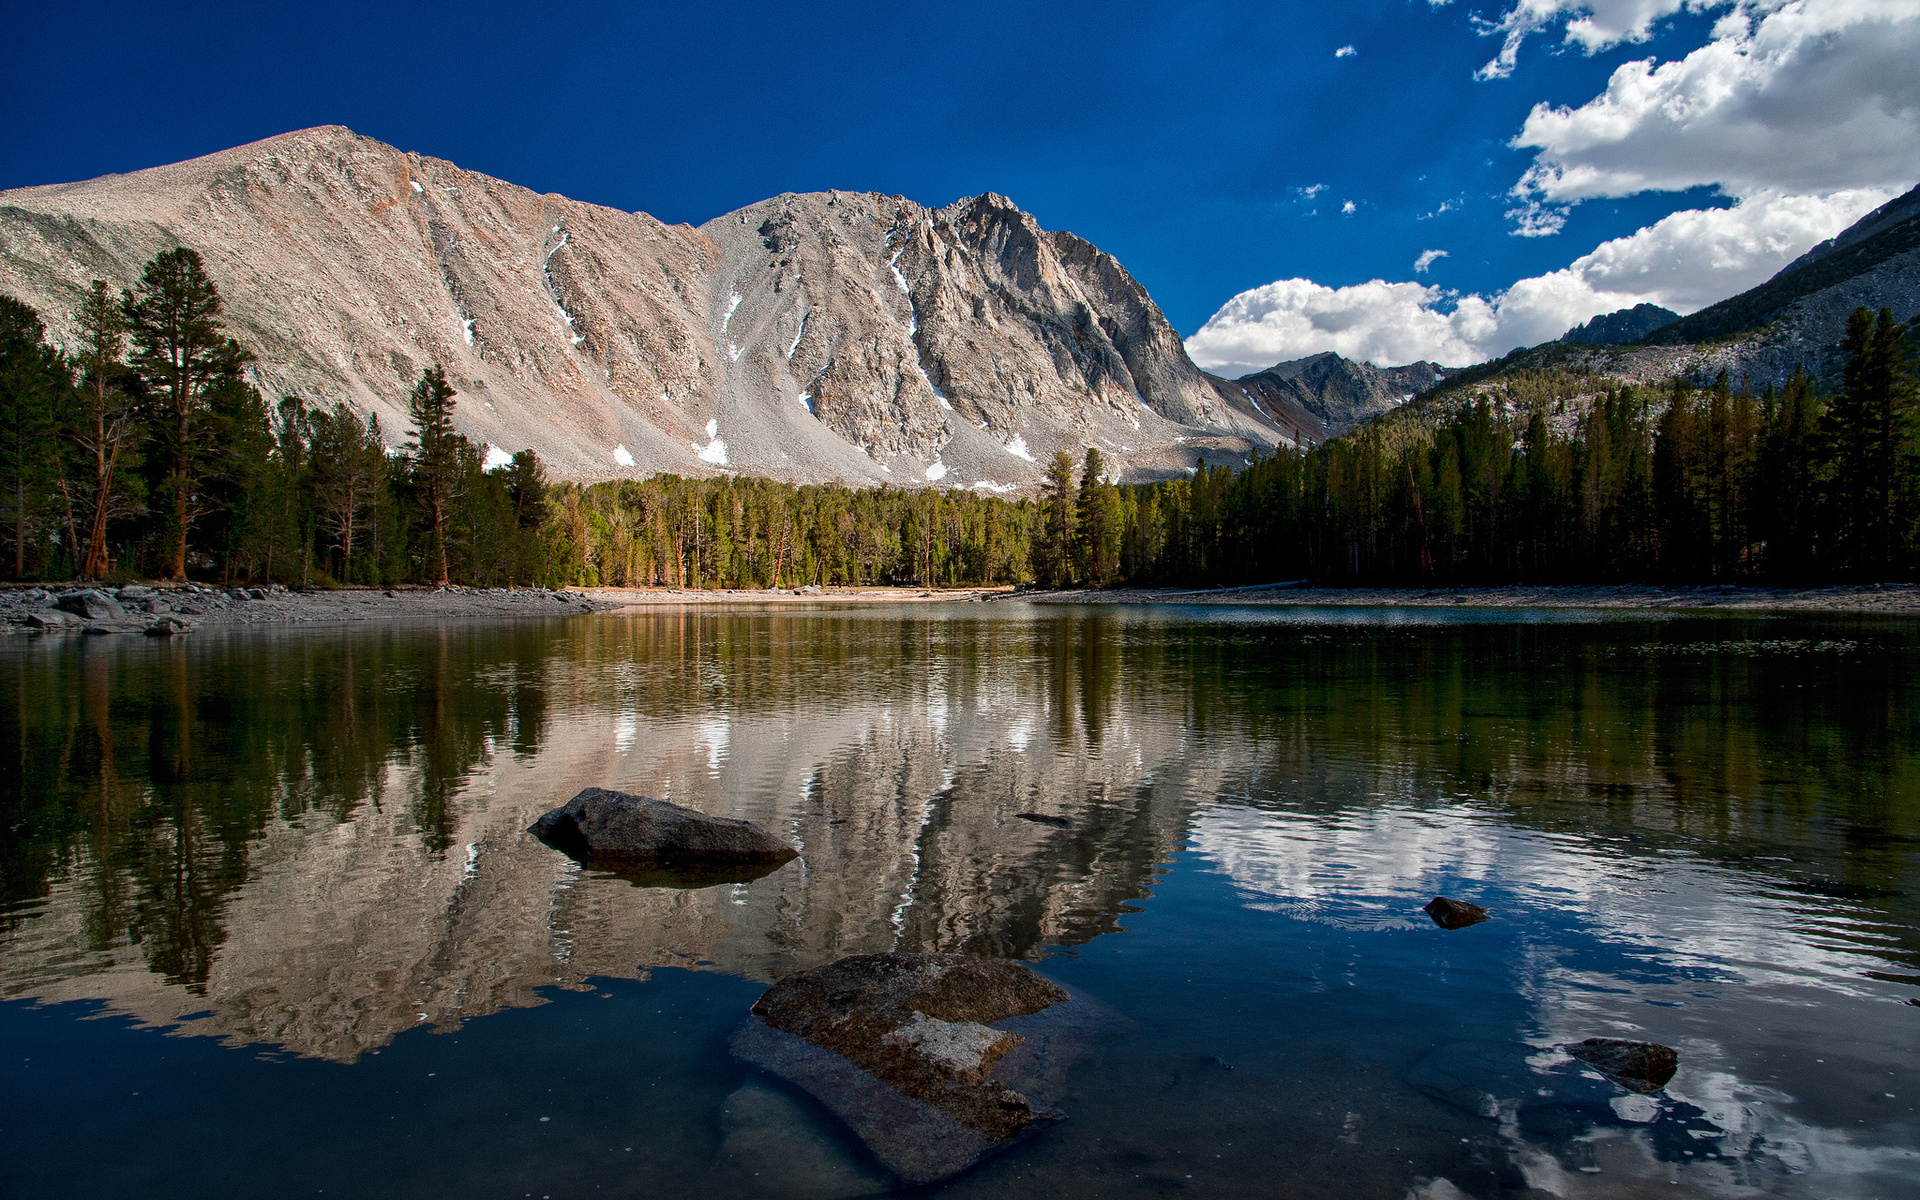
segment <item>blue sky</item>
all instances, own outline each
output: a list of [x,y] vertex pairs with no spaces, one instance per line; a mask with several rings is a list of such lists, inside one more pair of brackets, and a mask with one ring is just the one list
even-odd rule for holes
[[[80,30],[69,7],[10,5],[0,61],[0,188],[66,181],[188,158],[292,129],[330,123],[537,189],[693,224],[785,190],[878,190],[936,205],[989,189],[1114,253],[1142,280],[1183,335],[1215,322],[1191,345],[1202,364],[1252,366],[1324,348],[1382,361],[1483,356],[1561,332],[1560,318],[1632,295],[1687,310],[1766,277],[1778,264],[1920,176],[1920,94],[1898,63],[1920,22],[1920,0],[1517,0],[1475,8],[1464,0],[1355,0],[1339,5],[1284,3],[566,5],[222,4],[93,4]],[[1812,7],[1824,26],[1795,33],[1782,68],[1748,85],[1748,116],[1795,105],[1777,82],[1820,36],[1879,48],[1828,52],[1895,58],[1887,79],[1860,85],[1862,103],[1885,120],[1852,123],[1853,159],[1774,180],[1735,165],[1696,168],[1682,128],[1598,149],[1581,123],[1624,63],[1682,63],[1717,46],[1756,60],[1767,29]],[[1603,246],[1678,213],[1703,213],[1685,235],[1627,247],[1644,259],[1732,232],[1741,261],[1650,292],[1555,275]],[[1513,145],[1541,104],[1568,110],[1572,125]],[[1713,63],[1667,89],[1713,89]],[[1835,140],[1819,121],[1795,134],[1810,147]],[[1844,60],[1820,79],[1859,78]],[[1763,135],[1745,157],[1775,157]],[[1633,156],[1672,168],[1641,172]],[[1745,20],[1744,44],[1725,24]]]

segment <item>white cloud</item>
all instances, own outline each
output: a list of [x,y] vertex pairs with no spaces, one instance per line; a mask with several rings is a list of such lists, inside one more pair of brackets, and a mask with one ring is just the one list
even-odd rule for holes
[[1326,189],[1327,185],[1323,183],[1318,183],[1313,185],[1298,188],[1297,190],[1304,198],[1311,199]]
[[1350,200],[1348,200],[1343,203],[1341,210],[1342,214],[1350,215],[1356,213],[1356,203]]
[[1647,41],[1656,22],[1685,8],[1701,11],[1725,5],[1732,0],[1520,0],[1497,21],[1474,18],[1483,35],[1502,35],[1502,46],[1497,55],[1474,74],[1479,79],[1505,78],[1513,72],[1521,44],[1530,36],[1566,20],[1565,42],[1578,45],[1589,55],[1622,43]]
[[1508,210],[1504,215],[1516,224],[1510,232],[1513,236],[1532,238],[1557,235],[1563,228],[1569,212],[1569,207],[1548,205],[1534,199],[1516,208]]
[[1335,58],[1341,58],[1353,56],[1357,54],[1356,48],[1353,45],[1349,44],[1336,49],[1335,54]]
[[[1920,174],[1920,10],[1920,0],[1744,0],[1714,26],[1712,41],[1674,62],[1633,61],[1616,68],[1604,92],[1576,109],[1537,104],[1511,144],[1539,152],[1514,192],[1526,199],[1565,204],[1591,198],[1712,185],[1735,197],[1769,190],[1820,193],[1860,187],[1904,187]],[[1530,0],[1507,15],[1509,20],[1534,8],[1569,11],[1577,7],[1566,0]],[[1670,0],[1625,0],[1619,5],[1583,5],[1589,9],[1676,8]]]
[[1595,315],[1649,301],[1685,314],[1754,286],[1811,246],[1833,235],[1891,197],[1883,190],[1861,189],[1825,197],[1756,195],[1725,209],[1681,211],[1623,238],[1608,241],[1561,270],[1519,281],[1497,295],[1460,294],[1415,282],[1372,282],[1335,289],[1303,279],[1280,280],[1235,296],[1187,342],[1188,353],[1204,368],[1232,376],[1266,368],[1274,363],[1329,350],[1383,367],[1427,359],[1461,366],[1549,340]]
[[1416,274],[1424,274],[1428,272],[1434,262],[1441,258],[1449,257],[1449,252],[1438,249],[1429,249],[1423,251],[1416,259],[1413,269]]

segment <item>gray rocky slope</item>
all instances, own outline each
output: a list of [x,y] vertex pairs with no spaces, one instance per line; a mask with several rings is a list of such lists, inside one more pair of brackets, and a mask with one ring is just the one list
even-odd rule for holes
[[1634,344],[1582,346],[1560,341],[1518,351],[1497,362],[1473,369],[1476,376],[1488,376],[1507,369],[1548,368],[1591,372],[1602,379],[1653,384],[1677,376],[1705,384],[1724,371],[1734,385],[1746,384],[1755,390],[1784,384],[1796,369],[1804,369],[1826,387],[1837,385],[1845,359],[1839,348],[1849,315],[1859,307],[1891,309],[1896,321],[1920,322],[1920,188],[1916,188],[1866,216],[1839,235],[1810,249],[1765,283],[1661,327]]
[[130,287],[152,254],[180,244],[199,250],[227,302],[228,329],[255,355],[254,379],[270,399],[287,393],[377,414],[392,445],[406,438],[405,396],[425,365],[441,363],[458,392],[459,431],[504,453],[532,447],[559,477],[582,479],[735,471],[791,480],[977,487],[999,491],[1032,486],[1052,452],[1099,446],[1126,480],[1174,475],[1198,458],[1233,463],[1319,429],[1306,411],[1266,407],[1198,370],[1145,290],[1109,255],[1069,233],[1045,231],[1007,199],[989,193],[939,209],[869,192],[783,195],[692,227],[531,191],[330,126],[300,131],[182,163],[82,182],[0,192],[0,288],[37,308],[59,341],[89,279]]
[[1300,438],[1311,442],[1347,431],[1408,401],[1414,396],[1435,386],[1458,369],[1430,362],[1417,362],[1400,367],[1380,368],[1368,363],[1357,363],[1331,352],[1323,352],[1247,375],[1227,385],[1241,390],[1248,400],[1278,414],[1304,410],[1315,419],[1322,429],[1302,428]]

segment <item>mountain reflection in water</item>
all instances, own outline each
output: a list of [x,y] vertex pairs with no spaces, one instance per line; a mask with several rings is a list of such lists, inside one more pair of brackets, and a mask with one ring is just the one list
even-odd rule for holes
[[[1770,1140],[1868,1175],[1914,1167],[1805,1120],[1761,1122],[1752,1107],[1764,1045],[1902,1045],[1920,1011],[1892,1004],[1920,984],[1914,642],[1904,625],[1849,622],[1089,609],[666,611],[504,624],[198,633],[183,640],[13,640],[0,649],[11,700],[0,727],[22,784],[7,799],[0,985],[8,999],[95,1000],[148,1024],[347,1063],[417,1026],[439,1029],[660,968],[683,967],[765,981],[859,951],[954,951],[1054,961],[1128,925],[1177,862],[1224,879],[1240,916],[1299,939],[1431,934],[1447,952],[1523,936],[1498,971],[1515,1007],[1488,1015],[1490,1051],[1407,1048],[1406,1085],[1429,1097],[1474,1091],[1504,1124],[1525,1184],[1570,1196],[1586,1187],[1564,1146],[1530,1160],[1542,1119],[1515,1081],[1479,1083],[1472,1054],[1561,1071],[1544,1046],[1620,1028],[1619,994],[1645,1001],[1636,1026],[1681,1047],[1688,1135],[1729,1162],[1752,1160]],[[589,785],[639,792],[772,828],[803,857],[752,882],[676,890],[582,869],[523,832],[536,816]],[[1441,890],[1488,905],[1495,921],[1454,935],[1434,930],[1417,908]],[[1872,1027],[1839,1034],[1806,991],[1874,1004]],[[1350,984],[1309,972],[1305,992]],[[1768,1032],[1735,1045],[1729,1022]]]

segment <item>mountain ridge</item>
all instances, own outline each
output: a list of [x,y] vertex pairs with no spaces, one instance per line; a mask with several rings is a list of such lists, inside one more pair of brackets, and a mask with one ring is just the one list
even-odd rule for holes
[[1272,414],[1202,373],[1142,286],[1111,256],[1068,232],[1046,231],[1004,197],[989,192],[937,209],[876,193],[783,194],[691,227],[532,190],[324,125],[146,171],[0,192],[0,286],[41,311],[55,340],[70,336],[70,314],[90,278],[130,287],[151,255],[184,243],[200,251],[226,302],[229,330],[256,355],[252,378],[271,399],[285,392],[378,414],[391,440],[405,436],[405,397],[422,367],[439,362],[460,394],[455,424],[493,452],[534,448],[559,477],[581,479],[742,471],[797,482],[891,483],[1026,490],[1052,452],[1098,446],[1122,479],[1170,478],[1199,460],[1234,464],[1287,443],[1315,422],[1305,411]]

